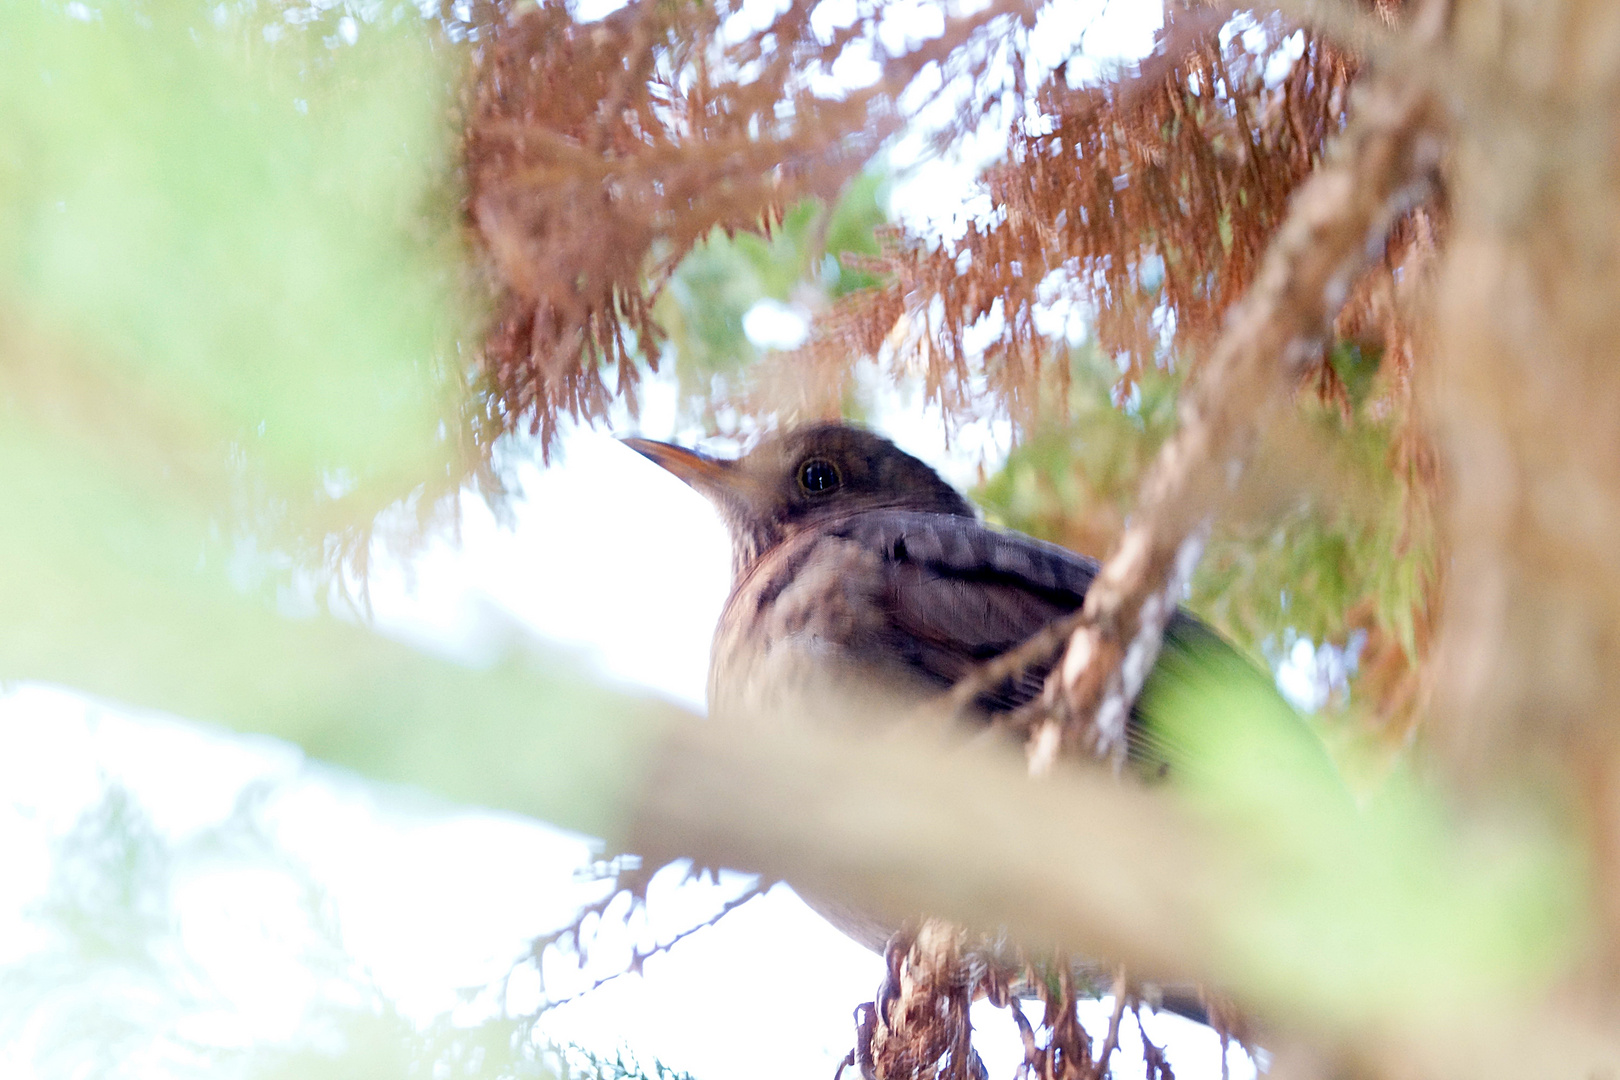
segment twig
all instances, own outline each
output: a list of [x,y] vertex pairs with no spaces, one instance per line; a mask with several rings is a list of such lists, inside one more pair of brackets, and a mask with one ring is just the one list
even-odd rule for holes
[[1128,996],[1129,989],[1124,968],[1120,967],[1117,972],[1112,992],[1114,1001],[1106,1036],[1096,1059],[1094,1074],[1099,1080],[1104,1080],[1108,1075],[1109,1062],[1113,1052],[1118,1046],[1119,1031]]
[[1162,1047],[1152,1042],[1147,1035],[1140,1013],[1140,1004],[1132,1006],[1132,1012],[1137,1024],[1143,1048],[1143,1062],[1147,1080],[1174,1080],[1174,1075]]
[[[761,880],[753,884],[743,893],[724,904],[714,915],[662,942],[656,943],[646,951],[635,950],[631,961],[624,969],[598,979],[587,987],[568,996],[543,1002],[536,1013],[544,1013],[578,1000],[627,975],[640,972],[645,960],[668,951],[675,945],[700,931],[713,926],[730,913],[768,891],[777,882]],[[615,890],[612,899],[622,894],[623,890]],[[572,929],[577,935],[579,927],[577,922]]]

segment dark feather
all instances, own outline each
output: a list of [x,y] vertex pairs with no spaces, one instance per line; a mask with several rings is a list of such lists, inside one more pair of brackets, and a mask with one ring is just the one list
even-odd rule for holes
[[[1021,534],[1001,531],[968,517],[903,510],[876,510],[855,514],[825,530],[882,555],[889,652],[943,692],[981,664],[1022,643],[1054,621],[1078,609],[1099,567],[1095,560]],[[1039,696],[1055,656],[981,696],[977,702],[986,713],[1009,712]],[[1183,653],[1216,651],[1235,658],[1237,654],[1219,635],[1187,613],[1178,610],[1166,632],[1166,648]]]

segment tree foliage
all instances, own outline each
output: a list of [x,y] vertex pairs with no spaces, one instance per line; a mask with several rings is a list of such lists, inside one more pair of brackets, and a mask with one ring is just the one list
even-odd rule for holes
[[[741,3],[638,0],[592,21],[559,3],[454,5],[422,25],[414,11],[375,11],[357,41],[331,9],[12,5],[0,41],[0,112],[14,136],[0,154],[0,557],[0,675],[53,680],[281,736],[376,777],[549,817],[646,850],[797,874],[883,909],[1005,920],[1032,939],[1130,962],[1129,975],[1195,976],[1235,995],[1210,999],[1216,1021],[1237,1028],[1232,1002],[1263,1014],[1265,1038],[1333,1071],[1479,1076],[1611,1066],[1620,887],[1613,817],[1620,699],[1613,454],[1615,321],[1612,25],[1571,4],[1529,14],[1512,3],[1171,9],[1152,55],[1108,73],[1035,59],[1059,20],[1055,2],[998,0],[915,31],[897,5],[796,0],[763,16]],[[912,380],[951,423],[994,417],[1017,443],[980,492],[996,519],[1111,558],[1074,633],[1108,645],[1053,691],[1057,705],[1101,693],[1216,519],[1190,599],[1254,649],[1302,635],[1359,653],[1339,761],[1356,799],[1277,739],[1213,722],[1187,787],[1158,798],[1076,769],[1033,786],[1007,768],[904,740],[853,750],[826,734],[713,731],[591,689],[522,658],[469,673],[300,607],[299,570],[363,566],[378,520],[420,528],[469,483],[499,501],[501,460],[529,434],[551,447],[567,418],[594,423],[670,363],[690,414],[720,433],[858,410],[861,382]],[[959,1020],[969,984],[1004,999],[1018,974],[973,968],[951,933],[919,933],[893,955],[905,999],[878,994],[855,1061],[875,1075],[965,1075],[972,1061]],[[995,131],[1004,143],[956,232],[934,235],[879,216],[884,149],[921,127],[940,153]],[[1061,963],[1031,1063],[1072,1078],[1097,1072],[1110,1036],[1078,1029]],[[768,354],[739,332],[743,314],[767,297],[814,315],[801,346]],[[1405,776],[1413,743],[1451,802]],[[1017,881],[987,913],[978,880]],[[897,810],[894,779],[934,769]],[[1264,711],[1225,697],[1216,720]]]
[[[849,414],[860,364],[875,362],[882,378],[917,378],[948,419],[1006,416],[1026,443],[986,492],[1003,521],[1102,556],[1117,540],[1143,470],[1172,421],[1173,388],[1196,373],[1229,308],[1249,285],[1291,195],[1343,123],[1357,55],[1277,15],[1175,10],[1152,57],[1112,77],[1071,79],[1067,62],[1043,71],[1026,58],[1049,13],[1042,4],[996,5],[945,23],[939,36],[892,47],[886,5],[864,6],[835,30],[803,2],[756,27],[742,8],[630,5],[587,29],[555,6],[512,15],[494,26],[469,126],[470,214],[503,295],[484,360],[507,418],[552,438],[558,413],[597,419],[610,398],[602,372],[612,361],[618,392],[633,393],[636,352],[654,367],[667,357],[710,425],[756,423]],[[1303,419],[1267,462],[1300,452],[1327,457],[1329,466],[1252,483],[1252,514],[1234,514],[1195,586],[1195,605],[1253,648],[1290,630],[1362,652],[1381,685],[1365,696],[1369,728],[1404,740],[1415,710],[1439,565],[1432,528],[1433,454],[1411,407],[1415,327],[1444,211],[1437,202],[1411,211],[1396,227],[1375,272],[1360,278],[1335,324],[1335,341],[1308,365],[1299,386]],[[858,176],[899,122],[936,115],[948,89],[952,108],[929,134],[941,149],[999,121],[1008,149],[978,183],[988,205],[950,239],[881,228],[875,253],[799,199],[828,199]],[[757,273],[763,251],[793,250],[801,287],[778,282],[770,295],[810,292],[816,319],[804,345],[751,363],[738,308],[765,292],[715,274],[745,249]],[[881,73],[853,91],[827,73],[861,58]],[[488,201],[503,198],[545,217],[520,224],[489,216]],[[545,91],[562,69],[591,90],[579,98]],[[614,237],[609,243],[546,244],[553,230],[570,237]],[[823,250],[842,268],[830,290],[819,272]],[[544,334],[512,306],[552,313]],[[1365,17],[1394,26],[1400,9],[1382,5]],[[1072,312],[1088,327],[1083,343],[1067,339]],[[847,288],[848,267],[869,275],[860,289]]]

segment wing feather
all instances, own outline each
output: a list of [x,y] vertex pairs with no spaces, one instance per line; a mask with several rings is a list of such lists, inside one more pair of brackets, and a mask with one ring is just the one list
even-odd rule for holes
[[[1049,624],[1078,609],[1100,566],[1095,560],[1021,534],[1004,532],[968,517],[897,510],[879,510],[856,514],[829,531],[882,555],[885,651],[908,665],[911,673],[944,690],[985,662],[1025,641]],[[979,697],[978,704],[987,714],[1011,711],[1040,695],[1051,664],[1035,666]],[[1218,635],[1184,612],[1177,612],[1166,635],[1169,647],[1182,650],[1211,643],[1230,651]]]

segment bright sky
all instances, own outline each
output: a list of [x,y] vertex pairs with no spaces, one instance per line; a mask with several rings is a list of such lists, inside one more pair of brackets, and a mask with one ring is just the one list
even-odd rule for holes
[[[51,873],[50,845],[115,781],[126,786],[167,836],[183,838],[224,817],[255,782],[273,782],[265,814],[277,845],[305,866],[330,896],[345,946],[408,1012],[423,1019],[454,1007],[456,989],[501,978],[533,937],[561,924],[600,887],[575,880],[592,855],[587,842],[535,822],[438,804],[327,769],[274,742],[229,736],[183,720],[122,712],[49,687],[22,686],[0,697],[0,799],[0,965],[24,957],[45,943],[29,912]],[[521,632],[574,655],[601,678],[702,708],[710,634],[728,587],[729,555],[720,523],[699,496],[602,432],[574,431],[551,468],[525,464],[511,529],[500,526],[481,503],[466,498],[459,544],[439,541],[407,567],[383,564],[370,581],[378,628],[427,649],[476,660],[486,644]],[[852,1042],[852,1008],[873,995],[882,965],[779,888],[646,964],[645,977],[620,979],[549,1015],[547,1031],[603,1050],[621,1044],[706,1080],[758,1080],[763,1062],[783,1080],[828,1080]],[[311,947],[296,887],[273,867],[228,860],[188,871],[176,894],[183,946],[219,988],[223,1004],[210,1029],[244,1042],[292,1037],[315,987],[303,958]],[[1047,16],[1035,39],[1047,66],[1066,55],[1085,31],[1088,53],[1104,59],[1145,52],[1159,19],[1158,4],[1114,0],[1099,19],[1099,3],[1078,0]],[[903,172],[892,193],[895,214],[941,233],[957,229],[972,175],[996,148],[992,142],[959,148],[958,160],[911,171],[920,147],[902,141],[892,160]],[[878,413],[884,431],[959,482],[970,481],[980,457],[1003,453],[1006,431],[982,425],[959,432],[945,458],[940,417],[894,390]],[[1171,1017],[1153,1017],[1148,1026],[1183,1078],[1220,1075],[1214,1033]],[[662,938],[700,921],[726,887],[659,888],[653,895],[651,935]],[[1009,1077],[1021,1051],[1010,1019],[983,1004],[975,1018],[993,1078]],[[676,431],[673,389],[654,383],[647,394],[638,433],[664,438],[691,434]],[[792,311],[761,309],[748,327],[759,338],[792,337]],[[0,1074],[26,1077],[27,1038],[0,1049]],[[938,22],[937,6],[918,2],[910,26],[919,34]],[[533,999],[535,987],[519,978],[513,1004]],[[1234,1050],[1234,1075],[1252,1075],[1252,1066]],[[1120,1068],[1139,1068],[1129,1036]]]

